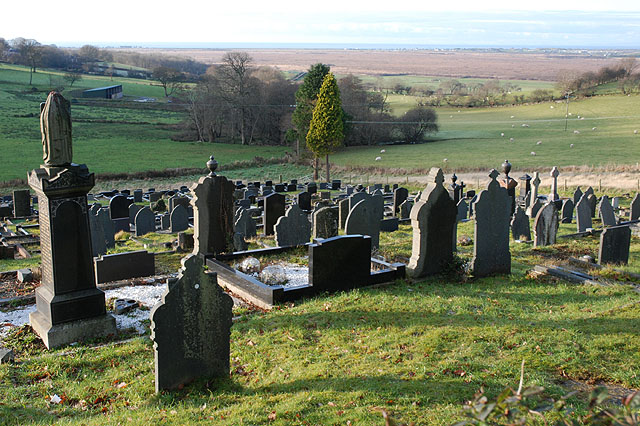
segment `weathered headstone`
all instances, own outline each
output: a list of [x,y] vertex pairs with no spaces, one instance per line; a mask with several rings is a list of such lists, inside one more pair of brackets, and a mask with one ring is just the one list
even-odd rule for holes
[[[475,202],[477,201],[478,195],[477,195],[474,190],[474,194],[469,201],[469,205],[468,203],[469,209],[469,218],[473,218],[475,214],[474,209]],[[415,198],[418,199],[419,199],[419,197]]]
[[457,215],[456,219],[458,222],[467,219],[468,210],[468,206],[465,200],[463,199],[457,203]]
[[574,204],[572,200],[573,199],[567,199],[563,201],[563,203],[561,213],[561,223],[572,223],[574,210]]
[[531,213],[531,218],[535,218],[540,209],[543,207],[543,203],[539,199],[535,199],[535,200],[532,205],[531,204],[528,208]]
[[134,203],[133,203],[129,205],[129,223],[133,225],[135,223],[135,219],[136,215],[141,208],[143,207],[141,206]]
[[367,197],[359,202],[351,209],[346,221],[345,228],[345,233],[349,235],[366,235],[371,237],[371,246],[372,250],[376,250],[379,245],[380,221],[379,213],[377,204],[372,197]]
[[604,264],[608,263],[619,264],[627,264],[628,262],[630,247],[631,231],[629,226],[612,226],[603,230],[600,240],[600,245],[598,255],[598,264]]
[[217,176],[215,171],[219,165],[212,155],[206,165],[210,172],[207,176],[200,178],[196,184],[192,186],[191,190],[194,195],[192,200],[194,224],[194,254],[204,255],[209,254],[216,254],[232,250],[234,234],[234,207],[233,202],[234,183],[223,176]]
[[535,218],[534,225],[534,247],[540,247],[555,244],[559,224],[557,208],[553,202],[549,202],[540,209]]
[[246,251],[248,248],[248,244],[245,240],[245,238],[243,234],[239,232],[235,232],[234,235],[233,239],[233,243],[234,251]]
[[86,195],[94,185],[94,176],[85,165],[72,164],[70,103],[57,92],[51,92],[41,108],[41,123],[44,166],[28,173],[28,183],[38,196],[42,283],[36,290],[36,311],[30,314],[31,326],[49,349],[69,344],[81,340],[117,333],[114,317],[106,313],[104,293],[95,286],[87,200]]
[[591,209],[587,194],[583,194],[582,196],[576,205],[576,217],[577,231],[578,233],[585,232],[588,228],[592,228],[592,222]]
[[350,211],[354,208],[357,203],[370,197],[366,192],[362,191],[360,192],[356,192],[349,196],[349,210]]
[[578,186],[574,192],[573,195],[573,199],[574,207],[578,203],[583,194],[583,193],[580,187]]
[[455,204],[444,187],[444,178],[441,168],[432,168],[427,178],[429,183],[422,192],[420,197],[415,203],[410,214],[413,230],[413,236],[412,255],[408,267],[408,273],[415,278],[436,274],[442,271],[453,259],[453,249],[456,243],[453,237],[456,220],[457,209]]
[[598,210],[599,210],[599,215],[603,226],[613,226],[617,225],[617,222],[614,210],[610,203],[608,196],[604,195],[601,199]]
[[309,242],[311,235],[311,225],[308,218],[307,213],[301,210],[297,204],[293,204],[287,210],[284,216],[280,217],[276,223],[275,228],[275,235],[276,245],[281,247],[301,245]]
[[330,238],[338,235],[338,208],[334,207],[324,207],[313,213],[313,239],[324,238]]
[[538,200],[538,188],[541,182],[539,176],[539,172],[533,172],[533,179],[531,183],[532,184],[530,194],[529,206],[527,210],[527,215],[532,218],[536,216],[536,212],[533,211],[533,208]]
[[257,236],[257,230],[256,221],[252,217],[249,210],[243,208],[239,209],[238,214],[234,224],[235,233],[240,233],[246,238],[252,238]]
[[481,191],[475,204],[476,211],[475,216],[475,222],[474,255],[472,261],[473,274],[478,277],[488,276],[494,274],[509,274],[511,270],[511,257],[509,249],[509,225],[511,214],[511,199],[506,188],[502,187],[496,179],[499,175],[498,171],[494,169],[488,174],[491,179],[486,190]]
[[186,208],[188,208],[190,204],[190,201],[188,197],[177,195],[173,195],[175,196],[170,197],[168,201],[168,210],[171,211],[178,205],[182,205]]
[[155,381],[156,393],[165,390],[177,389],[198,378],[228,377],[230,365],[230,330],[232,323],[232,313],[233,301],[217,283],[217,275],[204,270],[203,257],[191,255],[183,259],[178,280],[170,284],[160,303],[153,308],[150,315],[151,321],[151,338],[154,342],[155,362]]
[[151,202],[155,202],[159,201],[162,197],[162,193],[160,192],[150,192],[149,195],[149,201]]
[[583,193],[588,196],[589,195],[595,195],[593,188],[591,186],[590,187],[589,186],[585,192]]
[[400,206],[400,219],[409,219],[410,217],[410,213],[413,206],[413,202],[412,201],[407,199]]
[[285,214],[286,197],[282,194],[274,193],[264,197],[264,216],[263,220],[264,226],[264,235],[274,235],[274,227],[278,219]]
[[95,257],[106,253],[107,249],[104,228],[101,223],[98,219],[98,215],[101,208],[99,204],[93,204],[89,211],[89,224],[91,235],[92,255]]
[[530,218],[526,214],[524,210],[518,206],[515,212],[510,224],[511,228],[512,236],[514,240],[520,240],[529,241],[531,240],[530,225]]
[[135,217],[135,236],[142,236],[146,234],[151,232],[155,232],[155,214],[148,208],[150,207],[145,206],[138,211]]
[[188,213],[186,208],[182,205],[177,205],[173,210],[170,215],[170,227],[169,229],[171,233],[176,233],[188,229],[189,222],[188,221]]
[[550,175],[552,179],[551,186],[551,191],[549,195],[549,201],[558,201],[560,198],[557,191],[557,179],[560,173],[559,172],[558,168],[554,166],[551,171]]
[[597,198],[593,193],[589,194],[584,194],[587,195],[587,199],[590,209],[590,213],[592,218],[596,218],[597,206]]
[[409,193],[408,189],[401,187],[394,189],[393,194],[393,214],[396,215],[398,214],[400,209],[400,205],[408,198]]
[[27,188],[27,190],[13,190],[13,213],[14,217],[23,217],[31,215],[31,197],[30,192]]
[[170,226],[170,215],[169,213],[165,213],[160,216],[160,229],[165,230],[169,230]]
[[632,221],[640,219],[640,193],[637,193],[633,199],[630,205],[630,220]]

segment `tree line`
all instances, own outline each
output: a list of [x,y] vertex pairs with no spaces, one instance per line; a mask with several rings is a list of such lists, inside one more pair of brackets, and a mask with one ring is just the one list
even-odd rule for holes
[[[330,71],[329,65],[317,64],[310,67],[300,85],[288,80],[277,69],[254,66],[251,56],[244,52],[229,52],[223,58],[221,64],[209,67],[195,85],[181,87],[174,96],[179,103],[186,107],[188,118],[183,125],[183,132],[174,137],[178,140],[195,140],[207,142],[223,142],[236,141],[242,144],[286,145],[295,144],[298,156],[305,146],[313,111],[323,80]],[[419,105],[400,117],[392,116],[386,94],[370,91],[357,76],[349,75],[337,81],[341,102],[341,114],[344,130],[344,137],[341,143],[347,146],[376,144],[395,141],[414,142],[423,141],[429,132],[437,131],[437,117],[433,110],[424,105]],[[180,76],[176,73],[173,83],[179,85]]]
[[557,87],[564,98],[569,94],[575,96],[593,96],[598,86],[609,83],[616,83],[616,87],[623,94],[640,93],[640,79],[639,64],[636,58],[632,57],[620,59],[617,65],[613,66],[606,66],[595,72],[590,71],[583,73],[562,73],[559,77],[557,83]]

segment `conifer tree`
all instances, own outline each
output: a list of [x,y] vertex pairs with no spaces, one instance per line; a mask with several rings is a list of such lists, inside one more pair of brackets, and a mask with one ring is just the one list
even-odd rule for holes
[[306,139],[308,148],[312,151],[315,157],[326,156],[326,177],[327,183],[330,179],[329,162],[329,154],[333,153],[342,143],[344,139],[344,129],[343,112],[341,104],[340,93],[336,80],[333,74],[329,72],[324,78],[313,113]]

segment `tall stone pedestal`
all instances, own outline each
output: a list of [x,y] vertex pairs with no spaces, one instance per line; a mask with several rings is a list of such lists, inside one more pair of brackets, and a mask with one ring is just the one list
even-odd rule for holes
[[43,167],[31,171],[28,176],[30,186],[38,194],[41,250],[41,266],[42,274],[41,285],[36,291],[36,299],[37,311],[30,315],[30,322],[32,327],[50,349],[88,338],[94,338],[116,333],[115,318],[106,313],[104,292],[96,288],[90,234],[86,193],[94,186],[94,175],[88,171],[86,165],[72,164],[64,167]]

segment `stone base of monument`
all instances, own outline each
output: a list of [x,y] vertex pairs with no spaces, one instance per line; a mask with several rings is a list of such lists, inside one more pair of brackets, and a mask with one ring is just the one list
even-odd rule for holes
[[104,314],[99,316],[52,325],[41,312],[36,311],[30,314],[29,318],[31,326],[34,330],[41,338],[48,349],[56,348],[68,345],[75,342],[104,337],[117,334],[115,318],[109,314]]

